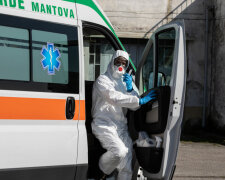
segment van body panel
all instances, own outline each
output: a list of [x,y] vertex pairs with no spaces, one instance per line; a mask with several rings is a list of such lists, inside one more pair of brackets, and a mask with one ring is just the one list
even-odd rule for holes
[[85,121],[83,121],[79,120],[78,124],[79,132],[78,131],[79,135],[78,148],[77,152],[78,156],[77,154],[77,159],[76,163],[79,167],[79,165],[86,166],[88,166],[88,150],[87,133],[86,128]]
[[40,0],[36,1],[36,0],[32,1],[28,0],[20,1],[15,1],[16,3],[12,5],[10,5],[8,0],[4,1],[3,0],[3,5],[0,5],[0,12],[3,14],[9,15],[18,16],[26,18],[28,17],[34,19],[53,22],[58,23],[72,25],[77,25],[77,16],[75,3],[59,0],[53,0],[55,1],[49,0]]
[[[0,151],[0,177],[7,178],[13,178],[16,174],[21,173],[21,179],[32,179],[38,171],[40,179],[56,179],[54,174],[48,173],[61,167],[62,173],[59,177],[65,176],[74,177],[76,168],[78,139],[78,119],[85,120],[85,113],[84,98],[80,103],[79,86],[79,54],[78,45],[79,47],[77,24],[75,9],[75,4],[58,1],[38,1],[40,7],[45,8],[47,3],[51,3],[51,7],[55,6],[67,8],[74,11],[73,21],[67,17],[57,17],[57,15],[49,15],[45,13],[36,12],[32,12],[27,9],[32,1],[24,1],[23,9],[1,6],[0,23],[0,60],[1,64],[0,71],[0,82],[1,86],[0,95],[0,142],[1,146]],[[72,100],[71,103],[74,103],[74,116],[70,119],[66,118],[67,109],[73,111],[67,99],[69,96]],[[54,73],[49,73],[51,64],[58,62],[58,69],[54,69]],[[42,62],[51,63],[44,68]],[[48,172],[45,167],[51,167]],[[30,168],[34,168],[33,172]]]
[[[85,72],[84,61],[83,42],[83,38],[82,23],[79,19],[78,21],[78,31],[79,37],[78,35],[79,47],[79,58],[80,64],[79,62],[80,80],[79,90],[80,98],[80,113],[78,124],[78,133],[79,139],[78,137],[77,155],[77,159],[76,164],[78,165],[87,166],[88,164],[88,150],[87,135],[86,128],[85,124],[86,116],[85,96]],[[90,100],[88,99],[86,99],[86,100]]]
[[[94,23],[100,24],[106,27],[112,31],[113,33],[114,31],[112,25],[109,20],[96,1],[92,0],[76,0],[77,9],[78,15],[78,19],[82,20],[83,21],[88,21]],[[90,10],[91,9],[93,10]]]
[[[12,180],[10,179],[23,180],[27,179],[32,180],[74,180],[74,176],[76,168],[74,165],[64,165],[62,166],[51,166],[37,167],[23,168],[19,168],[13,169],[15,168],[7,169],[2,169],[0,173],[0,179],[5,180]],[[78,180],[79,178],[75,179]]]
[[33,121],[25,120],[0,120],[0,140],[1,146],[0,155],[1,161],[0,165],[0,169],[17,168],[37,167],[46,166],[71,165],[76,163],[77,135],[75,130],[77,126],[78,121],[58,121],[53,120],[49,121],[45,120],[31,120]]

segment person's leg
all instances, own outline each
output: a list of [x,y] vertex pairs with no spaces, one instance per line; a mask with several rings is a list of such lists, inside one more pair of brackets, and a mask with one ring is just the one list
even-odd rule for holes
[[117,180],[131,180],[132,178],[132,171],[129,170],[127,171],[124,169],[118,173]]
[[121,162],[126,156],[126,155],[128,151],[127,149],[120,149],[122,148],[118,149],[116,153],[114,153],[110,151],[108,151],[101,156],[99,162],[99,166],[102,171],[106,174],[108,175],[112,173]]
[[128,154],[127,152],[125,159],[124,157],[123,162],[122,161],[119,167],[118,165],[118,171],[117,180],[131,180],[132,178],[132,154],[133,146],[132,141],[127,131],[124,131],[122,136],[119,137],[123,137],[122,140],[127,148],[128,148]]
[[130,159],[129,157],[129,161],[128,159],[126,166],[122,169],[118,170],[117,180],[131,180],[132,176],[132,169],[131,164],[132,158]]
[[92,124],[93,133],[95,134],[96,138],[98,138],[103,148],[107,150],[107,152],[105,153],[100,157],[99,164],[100,169],[106,174],[108,175],[112,173],[118,166],[123,160],[127,155],[128,151],[128,149],[118,135],[118,134],[115,128],[114,127],[104,126],[96,126]]

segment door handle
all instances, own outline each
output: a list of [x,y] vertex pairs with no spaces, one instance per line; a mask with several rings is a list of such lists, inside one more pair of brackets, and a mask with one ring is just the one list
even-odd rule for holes
[[178,104],[178,101],[173,100],[173,104]]
[[74,118],[75,110],[75,101],[74,97],[67,97],[66,106],[66,119],[73,119]]

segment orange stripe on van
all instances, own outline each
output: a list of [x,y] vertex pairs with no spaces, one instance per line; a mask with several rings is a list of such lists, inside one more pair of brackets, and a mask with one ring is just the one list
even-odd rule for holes
[[[0,119],[15,119],[36,120],[66,120],[65,112],[66,100],[62,99],[50,99],[30,98],[8,97],[0,97]],[[80,118],[81,120],[85,120],[85,102],[83,99],[80,104],[82,105],[80,107],[81,111]],[[74,120],[78,120],[79,106],[79,100],[75,100],[75,113]]]
[[85,100],[80,100],[80,115],[79,120],[85,120]]

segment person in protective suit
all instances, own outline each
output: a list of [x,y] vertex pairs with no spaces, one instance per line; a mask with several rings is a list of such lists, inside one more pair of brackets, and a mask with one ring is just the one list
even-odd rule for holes
[[92,129],[93,133],[100,142],[103,148],[107,150],[100,158],[99,163],[99,167],[104,174],[102,179],[104,179],[116,169],[118,170],[117,180],[130,180],[132,177],[132,169],[131,165],[132,159],[132,141],[128,133],[127,121],[126,114],[128,108],[134,110],[138,109],[140,105],[144,104],[151,100],[156,98],[156,95],[154,91],[151,91],[148,95],[143,98],[139,98],[139,94],[137,89],[135,85],[132,81],[132,77],[128,74],[125,74],[126,70],[129,65],[129,56],[127,52],[121,50],[117,50],[114,54],[106,72],[98,77],[93,86],[93,91],[92,98],[93,102],[92,107],[92,117],[93,115]]

